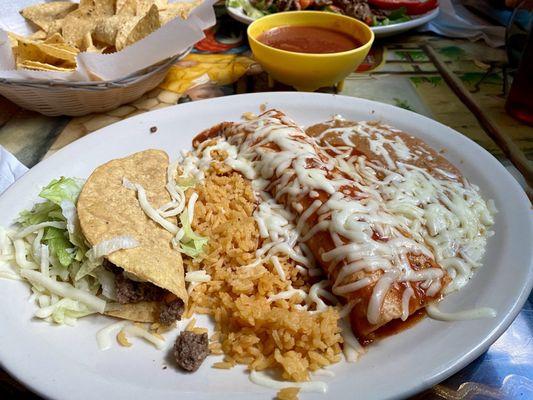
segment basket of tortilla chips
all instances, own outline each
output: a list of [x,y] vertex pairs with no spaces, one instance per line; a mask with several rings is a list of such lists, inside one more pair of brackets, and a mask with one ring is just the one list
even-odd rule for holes
[[[195,43],[203,37],[203,30],[214,23],[213,0],[203,2],[199,0],[171,2],[167,0],[82,0],[78,3],[61,1],[29,5],[21,10],[19,18],[23,17],[27,28],[25,32],[5,29],[12,27],[18,28],[21,23],[0,23],[0,94],[21,106],[48,115],[71,115],[76,116],[109,110],[136,99],[159,84],[175,61],[187,54]],[[12,7],[28,2],[22,1]]]

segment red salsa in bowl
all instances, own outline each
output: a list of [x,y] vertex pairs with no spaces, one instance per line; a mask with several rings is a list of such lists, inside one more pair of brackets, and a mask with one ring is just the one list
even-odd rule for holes
[[286,25],[273,28],[261,33],[257,38],[258,41],[268,46],[282,50],[301,53],[310,53],[319,54],[334,53],[350,51],[363,45],[351,36],[345,33],[324,27],[312,26]]

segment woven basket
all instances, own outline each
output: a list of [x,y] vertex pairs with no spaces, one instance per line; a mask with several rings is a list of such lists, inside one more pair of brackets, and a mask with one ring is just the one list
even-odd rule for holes
[[66,115],[71,116],[80,116],[92,113],[99,113],[115,109],[121,105],[135,100],[161,83],[170,67],[178,60],[184,57],[190,52],[190,48],[183,53],[165,60],[132,75],[115,81],[81,82],[49,81],[40,81],[0,79],[0,94],[22,107],[31,110],[50,116]]

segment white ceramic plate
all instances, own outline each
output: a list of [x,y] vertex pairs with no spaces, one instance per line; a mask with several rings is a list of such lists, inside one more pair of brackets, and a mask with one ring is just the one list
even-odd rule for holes
[[[437,9],[432,10],[427,13],[416,16],[413,16],[411,20],[384,26],[370,27],[374,33],[376,38],[379,38],[399,34],[423,25],[433,19],[438,15],[439,10]],[[249,25],[255,20],[248,16],[241,7],[227,7],[228,14],[233,18],[243,23]]]
[[[494,307],[499,315],[493,319],[447,323],[426,319],[412,328],[368,348],[368,352],[355,364],[341,363],[332,367],[336,377],[317,377],[329,383],[328,395],[302,393],[302,399],[353,399],[354,394],[365,400],[404,397],[436,384],[474,360],[509,326],[523,304],[532,287],[532,247],[533,239],[530,204],[519,185],[495,158],[469,139],[447,127],[420,115],[392,106],[350,97],[292,92],[288,93],[263,93],[224,97],[174,106],[126,119],[76,141],[37,165],[0,197],[0,225],[8,225],[22,209],[30,207],[37,199],[39,188],[60,175],[87,177],[94,168],[109,160],[149,148],[165,149],[173,159],[180,150],[190,148],[192,137],[199,131],[223,120],[237,120],[244,111],[257,112],[261,104],[281,109],[301,124],[306,125],[322,121],[338,113],[349,119],[379,119],[422,138],[437,149],[445,149],[447,157],[473,182],[479,185],[484,196],[494,199],[499,211],[496,217],[495,236],[490,239],[484,265],[464,289],[451,295],[442,302],[443,311],[461,310],[482,306]],[[135,342],[132,348],[115,347],[103,353],[96,348],[95,331],[111,322],[106,317],[98,316],[80,320],[76,327],[56,327],[32,319],[33,305],[28,302],[29,288],[21,282],[0,280],[0,359],[3,367],[28,386],[45,397],[56,399],[209,399],[230,398],[235,400],[272,398],[276,391],[251,384],[241,367],[227,371],[210,368],[217,359],[209,357],[196,374],[185,374],[175,370],[166,352],[158,351],[143,342]],[[168,335],[169,346],[177,335]],[[157,133],[150,134],[151,126],[157,126]]]

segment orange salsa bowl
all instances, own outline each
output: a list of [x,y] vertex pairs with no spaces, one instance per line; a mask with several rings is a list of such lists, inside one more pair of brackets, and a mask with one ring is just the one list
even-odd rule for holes
[[[338,14],[319,11],[292,11],[269,15],[254,21],[248,28],[248,38],[254,57],[262,66],[265,71],[274,79],[303,91],[314,91],[321,87],[332,86],[341,82],[362,63],[369,51],[374,40],[374,34],[367,25],[353,18]],[[275,28],[299,26],[323,28],[345,34],[352,38],[361,45],[351,50],[333,53],[307,53],[288,51],[269,46],[258,39],[262,34]]]

